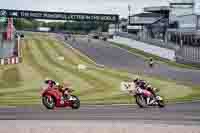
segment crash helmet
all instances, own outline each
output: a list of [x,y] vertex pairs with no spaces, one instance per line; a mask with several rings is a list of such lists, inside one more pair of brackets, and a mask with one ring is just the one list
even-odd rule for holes
[[56,81],[53,80],[49,78],[46,78],[45,81],[46,85],[47,84],[53,85],[52,86],[56,84]]
[[138,83],[138,82],[140,79],[138,75],[133,81],[134,83]]
[[50,78],[46,77],[44,81],[46,84],[49,84],[49,81],[51,81]]

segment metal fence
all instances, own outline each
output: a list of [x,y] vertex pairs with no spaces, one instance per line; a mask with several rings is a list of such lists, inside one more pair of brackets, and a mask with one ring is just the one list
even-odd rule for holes
[[142,38],[133,34],[118,32],[116,32],[115,35],[131,39],[138,41],[139,41],[149,44],[161,47],[170,49],[175,50],[179,48],[179,46],[172,43],[166,43],[162,40],[150,38]]
[[200,64],[200,47],[198,47],[183,45],[185,46],[183,46],[178,50],[176,52],[176,59],[178,62],[185,63],[196,64]]
[[124,33],[116,32],[118,33],[114,33],[118,36],[125,37],[131,39],[132,39],[143,42],[148,44],[155,45],[157,46],[166,48],[175,50],[176,61],[182,63],[191,64],[195,64],[200,65],[200,47],[198,46],[194,46],[184,45],[181,47],[178,45],[171,42],[167,42],[167,43],[161,40],[149,38],[144,39],[132,34]]

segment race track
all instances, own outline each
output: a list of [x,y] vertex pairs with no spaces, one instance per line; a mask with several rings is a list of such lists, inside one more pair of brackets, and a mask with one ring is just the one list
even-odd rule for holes
[[110,43],[99,40],[95,40],[93,39],[89,44],[86,37],[77,37],[75,42],[70,41],[66,42],[71,45],[73,47],[77,49],[95,61],[96,63],[115,68],[120,69],[128,70],[129,72],[140,73],[144,73],[148,75],[160,76],[165,78],[183,82],[187,81],[188,83],[192,83],[198,85],[200,85],[200,70],[196,70],[184,69],[173,67],[166,64],[156,64],[156,66],[152,69],[148,67],[147,62],[146,62],[141,58],[131,53],[130,53],[126,50],[116,47]]
[[[200,125],[200,102],[194,102],[190,103],[169,104],[164,108],[153,107],[147,108],[140,108],[135,105],[81,105],[81,108],[79,110],[75,110],[63,108],[52,110],[48,110],[41,106],[36,105],[34,106],[0,107],[0,120],[77,120],[81,120],[116,121],[123,121],[138,122],[154,124],[155,123],[159,123],[177,125]],[[92,40],[92,42],[88,44],[86,38],[77,38],[75,43],[69,42],[73,47],[78,49],[93,59],[99,64],[103,64],[110,67],[114,67],[128,70],[132,72],[140,71],[149,74],[160,75],[164,77],[169,77],[176,80],[181,81],[191,81],[196,84],[200,83],[200,71],[193,70],[179,69],[172,67],[166,65],[160,64],[156,66],[156,70],[153,69],[152,71],[146,66],[144,60],[130,53],[125,50],[115,47],[113,47],[110,43],[97,40]]]
[[123,121],[124,120],[128,121],[152,123],[174,124],[187,125],[200,125],[200,103],[196,102],[192,103],[184,104],[174,104],[168,105],[164,108],[151,107],[149,108],[140,108],[135,105],[104,105],[106,106],[100,105],[82,105],[79,110],[73,110],[70,108],[61,108],[53,110],[48,110],[41,106],[36,106],[5,108],[0,108],[0,120],[119,120]]

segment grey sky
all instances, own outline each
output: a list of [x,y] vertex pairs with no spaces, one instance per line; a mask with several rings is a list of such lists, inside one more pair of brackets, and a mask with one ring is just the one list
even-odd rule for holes
[[129,3],[132,7],[132,12],[137,13],[141,12],[143,7],[149,6],[153,6],[168,5],[168,0],[0,0],[1,1],[0,8],[19,9],[35,10],[54,11],[60,11],[73,12],[77,12],[104,13],[116,13],[120,15],[121,16],[126,17],[128,14],[128,5]]

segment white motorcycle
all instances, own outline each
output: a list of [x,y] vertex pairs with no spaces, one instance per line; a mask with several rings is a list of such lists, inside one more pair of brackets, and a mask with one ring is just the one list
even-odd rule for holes
[[[127,91],[129,95],[131,95],[135,97],[136,103],[139,107],[144,108],[142,107],[153,106],[159,106],[160,108],[165,107],[165,103],[163,98],[157,94],[155,98],[152,93],[150,91],[142,89],[138,86],[137,86],[132,82],[122,82],[121,86],[121,90],[126,91]],[[158,91],[157,89],[156,94]]]

